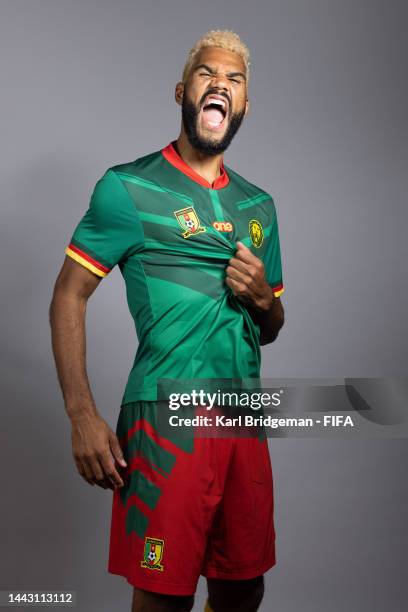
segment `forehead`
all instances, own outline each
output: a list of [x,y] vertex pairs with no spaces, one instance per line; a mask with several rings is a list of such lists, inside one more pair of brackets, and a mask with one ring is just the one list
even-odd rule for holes
[[240,71],[246,74],[246,69],[244,61],[238,53],[219,47],[203,47],[197,54],[193,63],[192,69],[201,64],[204,63],[208,65],[212,68],[216,68],[224,71]]

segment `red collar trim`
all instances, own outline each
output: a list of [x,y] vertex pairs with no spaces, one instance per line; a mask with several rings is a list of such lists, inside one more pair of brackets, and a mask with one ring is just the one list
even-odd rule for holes
[[218,189],[225,187],[229,182],[229,178],[222,161],[220,168],[221,173],[212,184],[210,183],[200,175],[190,166],[185,162],[177,152],[173,145],[172,141],[166,146],[161,151],[166,160],[193,180],[207,188]]

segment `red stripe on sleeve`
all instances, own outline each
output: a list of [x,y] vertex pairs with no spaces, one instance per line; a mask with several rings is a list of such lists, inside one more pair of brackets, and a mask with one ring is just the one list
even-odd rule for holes
[[81,250],[77,247],[71,243],[70,242],[69,247],[70,249],[79,255],[83,258],[88,261],[97,268],[104,272],[108,273],[111,269],[105,266],[94,259]]

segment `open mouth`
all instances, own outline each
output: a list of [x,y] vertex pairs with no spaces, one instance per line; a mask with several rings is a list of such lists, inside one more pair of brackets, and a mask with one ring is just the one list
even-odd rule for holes
[[209,95],[206,99],[202,108],[202,112],[204,123],[211,128],[221,128],[227,115],[228,104],[225,98],[218,97]]

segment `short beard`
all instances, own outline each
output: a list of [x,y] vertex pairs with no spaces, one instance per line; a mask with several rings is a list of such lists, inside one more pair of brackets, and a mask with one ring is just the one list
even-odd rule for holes
[[239,128],[243,120],[245,113],[245,109],[238,113],[234,113],[230,116],[227,128],[223,137],[220,141],[212,141],[201,137],[197,132],[197,124],[199,112],[191,101],[184,94],[182,102],[182,119],[185,132],[192,147],[204,154],[213,156],[223,153],[229,146],[232,140]]

